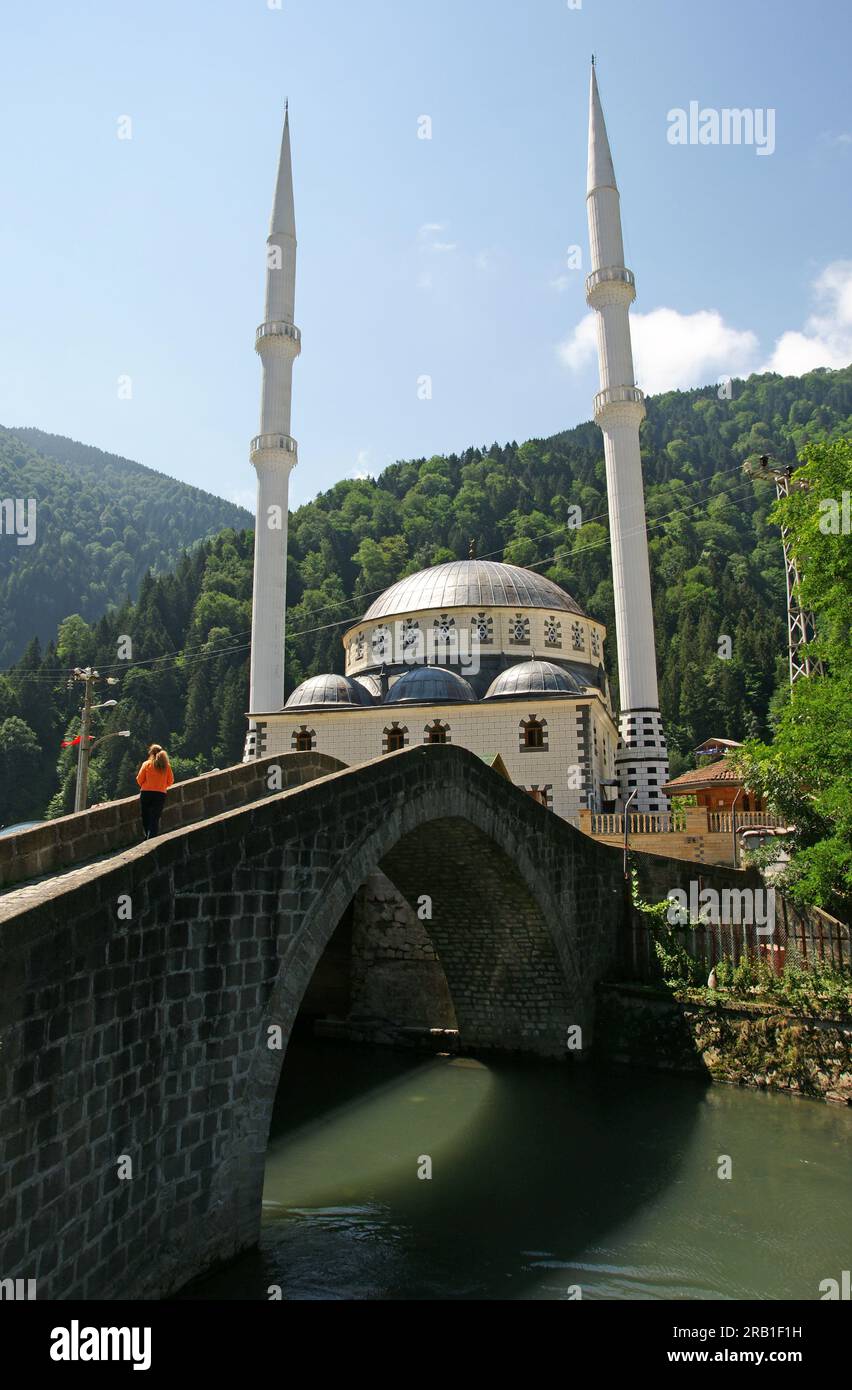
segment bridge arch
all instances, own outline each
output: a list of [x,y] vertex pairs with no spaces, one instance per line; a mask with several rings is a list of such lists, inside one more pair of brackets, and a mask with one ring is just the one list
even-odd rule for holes
[[[8,1151],[14,1159],[58,1142],[56,1171],[21,1177],[11,1196],[18,1228],[0,1249],[5,1273],[32,1277],[35,1260],[41,1298],[157,1297],[256,1243],[268,1130],[283,1053],[268,1047],[268,1026],[279,1023],[286,1038],[316,964],[357,887],[378,866],[411,902],[430,895],[433,917],[425,922],[444,965],[465,1043],[551,1054],[564,1050],[567,1027],[579,1023],[589,1036],[594,983],[612,958],[622,906],[619,856],[551,815],[465,750],[450,745],[416,746],[191,825],[93,867],[71,885],[48,885],[38,899],[0,907],[0,951],[15,986],[4,1004],[0,1083],[7,1067],[18,1103]],[[133,1157],[134,1181],[117,1180],[118,1155]],[[128,920],[116,908],[125,899],[133,904]]]

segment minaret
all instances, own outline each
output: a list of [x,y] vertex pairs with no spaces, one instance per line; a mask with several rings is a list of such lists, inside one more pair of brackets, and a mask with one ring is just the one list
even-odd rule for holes
[[[255,347],[262,360],[260,432],[251,442],[250,457],[258,477],[255,542],[251,649],[250,716],[279,710],[284,704],[284,649],[289,475],[297,460],[297,444],[290,434],[293,362],[300,352],[300,331],[294,324],[296,242],[288,109],[285,116],[274,203],[267,245],[266,297],[264,321],[257,329]],[[263,721],[251,720],[246,755],[263,753]]]
[[619,195],[599,96],[593,59],[591,72],[587,194],[591,270],[586,280],[586,302],[596,311],[600,388],[594,400],[594,417],[604,436],[621,710],[616,768],[624,801],[636,790],[630,811],[666,810],[667,800],[658,789],[668,778],[668,757],[659,708],[653,615],[638,426],[645,415],[644,394],[635,386],[628,310],[635,297],[635,277],[624,265]]

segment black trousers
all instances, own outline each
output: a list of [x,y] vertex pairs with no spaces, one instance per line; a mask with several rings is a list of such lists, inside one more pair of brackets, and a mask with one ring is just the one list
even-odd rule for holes
[[159,831],[159,824],[166,798],[166,792],[147,791],[143,790],[140,794],[140,811],[143,829],[146,839],[156,836]]

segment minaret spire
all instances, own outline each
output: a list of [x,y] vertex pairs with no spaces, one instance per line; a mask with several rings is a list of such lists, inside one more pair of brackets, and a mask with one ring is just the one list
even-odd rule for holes
[[620,201],[593,61],[590,83],[587,207],[590,244],[590,272],[586,281],[586,300],[599,316],[598,346],[601,389],[594,399],[594,416],[604,436],[620,694],[620,738],[616,764],[624,802],[636,790],[631,811],[666,810],[667,803],[659,789],[668,777],[668,758],[659,707],[651,588],[638,426],[645,415],[644,395],[635,384],[628,308],[636,296],[634,276],[624,265]]
[[266,300],[264,321],[256,331],[255,347],[262,360],[260,432],[251,442],[250,458],[258,477],[253,596],[250,704],[250,734],[245,756],[263,753],[263,720],[254,717],[281,709],[284,699],[284,649],[289,473],[297,462],[297,444],[290,434],[293,362],[301,350],[300,333],[294,322],[296,242],[288,104],[285,104],[284,125],[266,255]]

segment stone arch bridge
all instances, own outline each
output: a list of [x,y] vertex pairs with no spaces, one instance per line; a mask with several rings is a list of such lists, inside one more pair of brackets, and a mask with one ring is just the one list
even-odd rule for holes
[[[77,822],[89,854],[113,852],[85,867],[14,887],[0,898],[0,1277],[37,1277],[39,1298],[160,1297],[257,1242],[267,1136],[283,1052],[268,1045],[276,1024],[286,1040],[319,958],[359,885],[378,867],[412,905],[428,895],[433,916],[425,923],[447,978],[463,1046],[564,1056],[569,1027],[580,1025],[586,1047],[591,1033],[594,985],[613,960],[625,909],[620,852],[594,842],[537,804],[465,749],[416,747],[347,770],[318,755],[292,754],[211,776],[199,819],[182,824],[192,791],[179,791],[159,839],[132,846],[134,800],[19,835],[17,860],[31,872],[67,866]],[[284,790],[271,793],[257,781],[273,765],[285,767]]]

